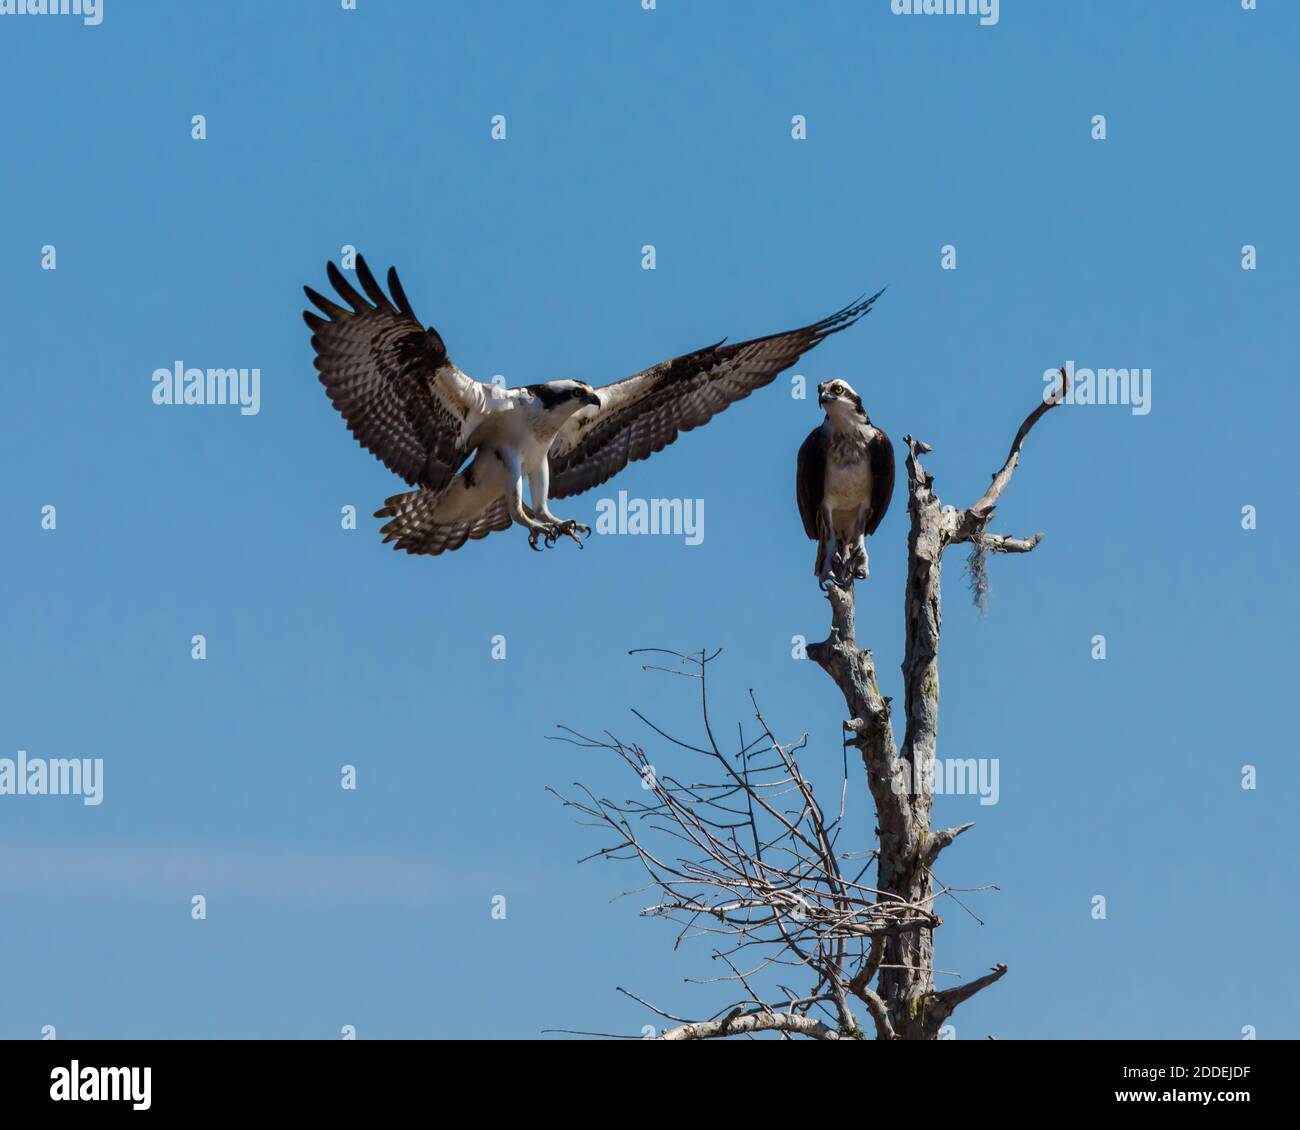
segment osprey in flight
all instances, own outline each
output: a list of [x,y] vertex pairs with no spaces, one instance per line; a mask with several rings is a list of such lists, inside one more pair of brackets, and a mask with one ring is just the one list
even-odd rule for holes
[[[436,555],[517,523],[527,528],[533,549],[566,535],[579,543],[589,527],[554,516],[549,500],[577,494],[607,481],[633,461],[644,459],[764,385],[828,335],[849,327],[870,308],[878,294],[850,305],[823,320],[800,329],[730,345],[719,342],[597,389],[582,380],[564,379],[507,389],[473,380],[453,363],[438,332],[417,320],[394,269],[388,272],[388,296],[359,255],[355,270],[365,298],[329,262],[327,275],[348,309],[306,287],[306,296],[325,316],[305,310],[321,384],[357,441],[416,490],[390,497],[376,516],[389,519],[380,532],[408,553]],[[529,479],[531,506],[523,504],[523,479]]]
[[804,440],[797,457],[796,494],[801,517],[808,537],[819,542],[814,570],[823,585],[832,580],[843,588],[868,575],[868,557],[864,539],[876,531],[890,504],[895,478],[894,454],[888,435],[872,424],[857,393],[843,380],[832,380],[819,384],[819,404],[825,408],[825,420]]

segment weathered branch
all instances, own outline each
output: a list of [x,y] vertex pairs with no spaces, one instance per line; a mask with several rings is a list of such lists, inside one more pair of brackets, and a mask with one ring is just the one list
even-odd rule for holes
[[987,514],[991,511],[1009,482],[1019,462],[1024,440],[1037,422],[1051,409],[1063,403],[1069,389],[1069,382],[1066,370],[1063,366],[1059,371],[1061,382],[1060,389],[1054,395],[1046,397],[1023,421],[1013,441],[1004,465],[993,477],[988,491],[969,509]]
[[1031,551],[1043,540],[1044,534],[1039,532],[1028,538],[1016,538],[1011,536],[982,533],[972,533],[958,540],[969,541],[991,552],[1010,553],[1026,553]]
[[1000,963],[988,974],[957,987],[936,993],[926,1002],[925,1025],[936,1037],[942,1025],[961,1003],[969,999],[981,990],[1001,979],[1007,971],[1007,966]]
[[962,825],[942,830],[929,836],[925,844],[923,855],[923,860],[926,866],[931,866],[937,858],[941,851],[948,846],[960,835],[974,826],[973,821]]
[[949,513],[947,541],[951,543],[972,542],[992,552],[1030,552],[1045,536],[1040,532],[1029,538],[1019,538],[986,533],[986,527],[996,505],[1020,462],[1024,442],[1032,428],[1048,411],[1064,402],[1069,389],[1067,370],[1063,367],[1059,371],[1061,385],[1053,394],[1045,397],[1025,419],[1016,434],[1004,464],[993,476],[989,487],[976,503],[964,510]]
[[866,1005],[875,1025],[878,1039],[885,1040],[893,1040],[897,1038],[888,1007],[878,994],[873,991],[866,983],[856,985],[855,993]]
[[839,1031],[814,1018],[792,1013],[757,1010],[751,1012],[736,1014],[717,1020],[688,1023],[665,1031],[654,1039],[665,1041],[679,1041],[712,1039],[770,1031],[800,1034],[818,1040],[837,1040],[845,1038]]

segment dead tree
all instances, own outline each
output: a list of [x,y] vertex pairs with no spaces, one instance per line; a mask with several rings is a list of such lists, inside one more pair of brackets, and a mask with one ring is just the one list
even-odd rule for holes
[[1044,535],[1021,538],[988,532],[989,521],[1021,458],[1025,438],[1040,418],[1065,398],[1069,381],[1061,369],[1061,386],[1023,420],[1006,459],[979,500],[964,510],[943,506],[920,459],[931,447],[906,436],[909,525],[903,676],[905,703],[901,748],[895,739],[890,698],[881,695],[871,652],[857,647],[853,587],[826,586],[833,619],[828,640],[808,647],[807,654],[831,676],[847,702],[846,742],[860,751],[877,817],[878,847],[865,853],[840,851],[847,772],[834,818],[828,817],[797,762],[806,738],[782,745],[753,701],[758,731],[727,753],[715,741],[707,692],[707,666],[717,655],[679,655],[677,668],[647,665],[698,681],[704,736],[697,745],[671,736],[634,711],[662,740],[707,762],[704,783],[657,772],[644,748],[612,736],[594,740],[567,729],[563,740],[614,752],[641,780],[644,799],[615,802],[583,789],[581,799],[560,798],[615,838],[594,856],[639,861],[655,899],[642,912],[679,923],[678,943],[700,935],[714,940],[713,956],[725,970],[711,982],[734,982],[740,994],[723,1012],[692,1021],[635,998],[670,1023],[658,1039],[688,1040],[773,1033],[822,1039],[864,1038],[854,1010],[864,1008],[878,1039],[934,1039],[957,1006],[1006,974],[1006,965],[957,987],[937,990],[932,976],[936,899],[949,891],[936,885],[933,868],[940,853],[972,824],[933,831],[930,826],[938,727],[941,565],[944,550],[961,542],[971,545],[978,582],[984,553],[1027,553]]

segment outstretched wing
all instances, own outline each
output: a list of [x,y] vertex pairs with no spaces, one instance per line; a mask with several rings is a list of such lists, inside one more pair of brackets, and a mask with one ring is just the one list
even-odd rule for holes
[[673,442],[680,433],[702,425],[725,408],[767,384],[827,336],[849,327],[868,310],[882,291],[807,327],[730,345],[719,343],[663,363],[600,389],[601,406],[583,409],[568,420],[549,450],[550,497],[560,498],[576,494],[605,482],[633,461],[644,459]]
[[796,475],[796,498],[802,522],[808,537],[813,540],[818,540],[818,518],[824,491],[827,454],[827,435],[824,427],[819,425],[806,438],[798,451]]
[[869,536],[873,534],[881,523],[889,507],[895,483],[895,459],[891,441],[883,431],[876,427],[876,435],[871,444],[869,454],[872,479],[871,514],[864,531]]
[[369,302],[359,294],[331,261],[327,266],[328,278],[349,310],[305,286],[305,294],[326,317],[304,310],[304,320],[313,332],[312,343],[320,381],[357,441],[410,484],[436,490],[448,483],[467,454],[466,440],[485,410],[491,392],[459,370],[450,359],[440,335],[431,327],[424,329],[413,312],[394,268],[387,273],[391,299],[379,286],[361,255],[356,260],[356,274]]

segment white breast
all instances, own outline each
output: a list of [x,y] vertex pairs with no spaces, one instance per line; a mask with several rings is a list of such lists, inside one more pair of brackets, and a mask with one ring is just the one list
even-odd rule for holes
[[536,467],[544,457],[550,440],[538,433],[536,413],[526,399],[516,398],[506,402],[498,402],[495,407],[475,428],[470,441],[472,447],[491,446],[508,449],[514,453],[527,473]]
[[873,486],[869,446],[876,430],[868,425],[844,429],[835,429],[831,434],[827,453],[824,504],[833,510],[855,510],[869,505]]
[[833,510],[847,510],[869,505],[873,487],[873,477],[869,463],[865,459],[845,464],[828,463],[825,487],[824,504]]

